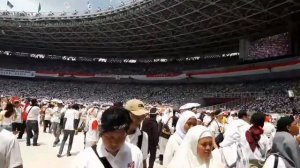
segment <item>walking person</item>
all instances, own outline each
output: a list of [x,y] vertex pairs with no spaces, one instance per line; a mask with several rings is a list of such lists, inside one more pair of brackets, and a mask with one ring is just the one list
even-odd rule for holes
[[22,137],[25,131],[25,127],[27,127],[23,124],[22,113],[23,110],[22,107],[20,100],[21,99],[13,99],[12,102],[14,105],[14,109],[16,113],[16,118],[14,122],[12,124],[12,128],[13,132],[18,132],[18,136],[17,139],[22,139]]
[[6,107],[1,111],[0,116],[0,127],[9,131],[12,132],[12,124],[15,118],[15,113],[16,115],[14,108],[13,103],[12,105],[9,101],[6,105]]
[[133,99],[126,102],[125,107],[129,112],[130,110],[130,117],[132,121],[127,132],[127,134],[126,141],[131,143],[131,144],[135,145],[140,148],[143,154],[143,167],[146,168],[147,168],[147,164],[146,161],[148,158],[148,136],[146,132],[140,130],[141,123],[145,118],[148,112],[145,108],[144,104],[142,101],[135,99]]
[[163,163],[164,167],[167,167],[169,163],[170,163],[176,152],[180,146],[185,136],[189,129],[197,125],[197,118],[195,113],[191,111],[184,111],[179,118],[179,119],[176,126],[176,130],[174,134],[170,136],[170,137],[167,143],[164,154],[164,158]]
[[38,118],[41,110],[40,109],[38,105],[38,103],[36,99],[32,99],[31,101],[31,105],[26,108],[27,117],[26,128],[27,137],[26,138],[27,142],[27,146],[30,146],[31,144],[30,140],[32,136],[33,138],[33,146],[39,146],[39,144],[37,142],[39,133],[39,129]]
[[53,112],[53,107],[55,107],[51,104],[48,104],[48,107],[45,108],[44,121],[43,120],[44,125],[43,123],[44,130],[43,130],[45,134],[46,132],[47,127],[49,129],[49,133],[52,133],[51,126],[51,115]]
[[127,131],[129,127],[130,121],[129,112],[123,108],[117,107],[112,107],[104,111],[101,120],[101,137],[97,145],[92,146],[87,148],[83,151],[79,153],[78,157],[74,166],[76,168],[143,168],[143,157],[141,151],[134,145],[126,141]]
[[69,136],[69,140],[67,152],[67,156],[71,156],[71,152],[75,130],[77,129],[77,125],[75,123],[75,116],[77,112],[79,109],[79,105],[77,104],[73,104],[70,109],[66,110],[63,121],[63,130],[64,134],[62,142],[60,147],[59,152],[57,155],[57,157],[61,157],[61,155],[63,151],[65,143]]
[[85,148],[87,148],[91,146],[96,145],[97,141],[98,143],[99,137],[99,127],[98,129],[99,122],[97,118],[97,113],[98,113],[97,111],[99,110],[92,110],[89,116],[89,120],[87,124],[87,128],[86,137]]
[[65,111],[63,104],[63,103],[61,100],[57,102],[57,106],[52,110],[51,125],[52,128],[51,128],[53,132],[55,139],[53,145],[54,148],[60,141],[59,137],[60,137],[61,132],[61,128],[60,123],[62,116],[63,115]]
[[152,108],[151,110],[150,108],[149,118],[146,118],[143,122],[142,127],[142,131],[146,132],[148,135],[148,150],[150,154],[149,162],[148,166],[149,164],[148,168],[153,168],[156,157],[156,153],[159,139],[158,124],[156,120],[157,112],[157,108]]

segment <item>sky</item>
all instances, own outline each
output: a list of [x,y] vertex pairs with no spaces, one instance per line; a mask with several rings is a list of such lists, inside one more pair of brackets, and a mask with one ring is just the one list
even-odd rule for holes
[[57,12],[63,12],[61,11],[69,12],[73,12],[74,10],[81,11],[86,11],[88,8],[88,1],[90,2],[92,9],[90,9],[96,11],[99,7],[103,10],[109,8],[109,6],[111,6],[116,7],[120,5],[122,1],[125,3],[129,3],[133,0],[9,0],[14,6],[11,10],[7,5],[7,0],[0,0],[0,10],[3,11],[3,10],[14,11],[36,12],[38,11],[38,6],[40,2],[41,6],[41,13],[44,12],[50,12],[48,11]]

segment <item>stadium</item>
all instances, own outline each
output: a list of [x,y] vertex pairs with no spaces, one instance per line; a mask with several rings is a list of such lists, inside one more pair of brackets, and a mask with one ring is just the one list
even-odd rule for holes
[[[125,1],[113,0],[102,2],[80,0],[80,4],[67,1],[53,7],[43,2],[34,2],[37,12],[31,9],[18,10],[23,7],[15,1],[10,0],[5,3],[5,8],[0,8],[0,80],[1,110],[5,108],[2,104],[16,96],[25,101],[25,98],[36,98],[41,104],[46,100],[60,99],[67,105],[72,103],[108,105],[118,102],[125,102],[134,98],[142,100],[150,107],[156,107],[177,109],[184,104],[194,102],[201,104],[198,108],[198,112],[221,109],[228,114],[241,109],[269,114],[292,114],[297,115],[300,108],[300,79],[300,2],[296,0],[175,0],[129,0]],[[65,160],[58,162],[58,166],[66,165]]]

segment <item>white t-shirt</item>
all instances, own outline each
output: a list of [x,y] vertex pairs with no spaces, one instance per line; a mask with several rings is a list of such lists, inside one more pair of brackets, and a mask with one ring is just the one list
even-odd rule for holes
[[[107,152],[105,148],[100,139],[98,144],[97,147],[97,152],[100,158],[101,157],[106,157],[112,168],[143,168],[143,159],[141,151],[135,146],[129,143],[125,142],[124,144],[119,151],[116,156],[114,156]],[[76,168],[105,168],[91,147],[88,148],[79,153],[77,161],[74,165],[73,167]]]
[[6,130],[0,128],[0,164],[1,168],[13,168],[22,165],[22,161],[23,163],[21,156],[20,149],[19,145],[17,141],[12,133]]
[[53,109],[51,108],[46,108],[45,112],[45,116],[44,120],[51,120],[51,114],[53,113]]
[[264,133],[269,139],[274,133],[275,135],[276,130],[275,126],[271,123],[267,122],[265,122],[264,124],[263,131],[264,129]]
[[[148,135],[147,133],[143,131],[143,136],[141,150],[143,155],[143,159],[146,160],[148,157]],[[128,142],[136,146],[137,146],[138,140],[139,135],[141,135],[141,131],[137,128],[134,134],[129,135],[129,133],[126,138],[126,142]]]
[[[267,159],[263,167],[264,168],[273,168],[275,163],[275,157],[274,155],[270,155]],[[281,157],[278,157],[278,164],[277,168],[286,168],[285,164]]]
[[97,118],[93,118],[92,120],[91,118],[88,124],[88,130],[86,134],[86,141],[89,142],[97,142],[99,140],[98,136],[99,138],[99,133],[98,124],[99,126]]
[[62,113],[66,111],[66,109],[62,108],[54,107],[54,110],[53,108],[52,113],[51,122],[60,123],[60,118],[61,120]]
[[79,119],[79,117],[81,113],[82,112],[77,110],[75,114],[75,119]]
[[27,114],[29,111],[28,117],[27,115],[27,120],[38,120],[38,117],[41,110],[40,109],[38,106],[28,106],[26,109]]
[[65,117],[67,120],[65,125],[64,130],[74,130],[74,123],[75,115],[77,111],[77,110],[72,109],[68,109],[65,113],[64,119]]
[[18,123],[22,123],[22,108],[21,107],[17,107],[16,109],[15,107],[16,117],[16,118],[14,122]]
[[211,123],[208,127],[216,138],[220,133],[219,128],[221,131],[221,127],[225,128],[223,127],[225,126],[216,120],[218,119],[215,119],[215,120],[211,122]]

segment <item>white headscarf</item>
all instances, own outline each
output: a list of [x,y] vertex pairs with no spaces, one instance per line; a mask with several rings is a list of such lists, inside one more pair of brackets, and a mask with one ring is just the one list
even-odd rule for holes
[[183,112],[179,118],[177,123],[176,126],[176,133],[183,139],[186,133],[184,129],[184,126],[189,119],[192,118],[196,118],[196,116],[194,112],[190,111],[187,111]]
[[212,135],[211,131],[207,128],[203,126],[199,125],[196,126],[191,128],[188,132],[183,141],[183,142],[177,151],[171,162],[168,166],[168,168],[216,168],[214,167],[222,168],[224,167],[222,163],[221,162],[221,156],[218,150],[219,149],[214,150],[208,164],[200,159],[197,153],[197,147],[199,139],[206,137],[212,137]]

